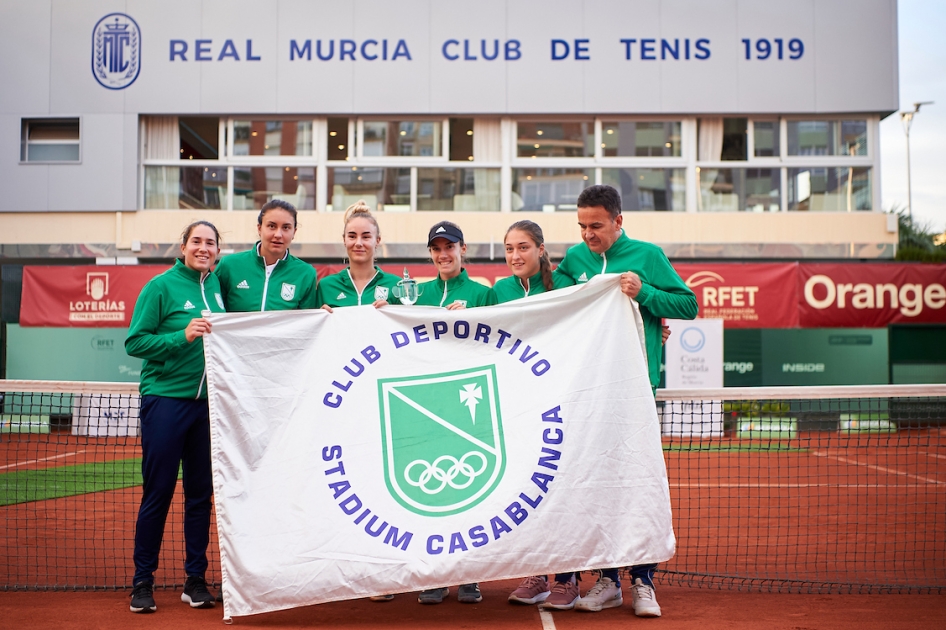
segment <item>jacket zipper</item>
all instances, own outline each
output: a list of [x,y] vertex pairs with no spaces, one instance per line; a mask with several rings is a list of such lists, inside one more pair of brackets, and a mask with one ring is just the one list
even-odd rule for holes
[[448,291],[447,285],[447,281],[444,281],[444,291],[443,296],[440,303],[440,307],[443,307],[445,301],[447,297]]
[[[264,276],[265,274],[264,286],[262,295],[261,312],[265,310],[266,303],[268,290],[268,286],[270,278],[275,272],[277,266],[274,266],[271,273],[266,273],[265,258],[264,261]],[[277,260],[276,265],[280,262],[280,260]]]
[[[358,297],[358,305],[361,306],[362,304],[362,297],[363,291],[358,290],[353,278],[351,275],[350,266],[347,270],[351,283]],[[378,274],[377,269],[374,275],[365,286],[365,290],[374,281]]]
[[[204,288],[204,280],[206,276],[202,276],[199,282],[203,301],[205,308],[205,310],[209,311],[211,310],[207,301]],[[206,362],[202,375],[197,394],[194,399],[199,399],[206,377]]]

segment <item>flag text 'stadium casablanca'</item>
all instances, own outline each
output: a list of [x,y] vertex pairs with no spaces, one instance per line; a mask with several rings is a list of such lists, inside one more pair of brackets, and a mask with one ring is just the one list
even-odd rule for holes
[[504,444],[495,365],[458,371],[378,380],[379,387],[385,480],[392,497],[409,511],[428,516],[444,516],[462,512],[476,505],[493,491],[501,479],[505,468]]

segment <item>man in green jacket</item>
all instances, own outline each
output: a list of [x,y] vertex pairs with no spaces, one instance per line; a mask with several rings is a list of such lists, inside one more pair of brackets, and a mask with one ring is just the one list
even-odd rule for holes
[[[599,273],[621,273],[621,290],[639,305],[645,331],[645,342],[650,382],[655,392],[658,384],[662,351],[662,318],[694,319],[699,311],[695,296],[672,267],[663,251],[653,244],[628,238],[622,227],[621,200],[617,190],[607,185],[596,185],[583,190],[578,199],[578,219],[583,242],[570,248],[557,270],[581,284]],[[604,569],[596,585],[576,603],[577,586],[555,588],[545,604],[556,604],[556,590],[563,591],[561,605],[592,612],[623,605],[618,569]],[[656,564],[631,566],[631,589],[634,611],[637,616],[657,617],[662,614],[656,600],[652,578]]]

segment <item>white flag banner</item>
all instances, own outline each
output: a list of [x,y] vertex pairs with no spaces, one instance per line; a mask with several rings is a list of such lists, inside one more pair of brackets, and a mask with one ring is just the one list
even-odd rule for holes
[[337,600],[541,574],[662,562],[673,557],[675,543],[660,432],[642,344],[642,325],[635,304],[620,293],[618,276],[608,274],[583,285],[530,297],[506,305],[455,311],[415,306],[355,307],[324,311],[298,311],[213,315],[213,333],[205,338],[216,512],[222,569],[225,618]]

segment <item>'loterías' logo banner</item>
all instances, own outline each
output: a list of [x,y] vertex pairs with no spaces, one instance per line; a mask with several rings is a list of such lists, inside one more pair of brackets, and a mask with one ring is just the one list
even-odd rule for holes
[[[619,290],[618,277],[599,275],[586,284],[526,298],[507,305],[457,310],[413,306],[357,307],[320,311],[212,315],[213,333],[205,338],[217,520],[223,576],[225,616],[251,614],[316,603],[495,579],[665,561],[674,554],[669,495],[655,405],[648,378],[639,312]],[[575,515],[582,515],[581,533],[575,529]]]
[[128,327],[138,295],[145,284],[156,275],[166,270],[167,266],[147,265],[127,266],[24,266],[20,316],[20,325],[42,327]]

